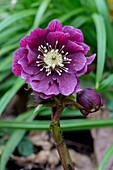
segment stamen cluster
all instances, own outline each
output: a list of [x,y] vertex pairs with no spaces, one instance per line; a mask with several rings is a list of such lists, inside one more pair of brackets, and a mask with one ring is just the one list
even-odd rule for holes
[[66,65],[64,64],[70,64],[71,60],[72,59],[67,58],[66,55],[68,55],[68,52],[65,53],[63,50],[63,48],[66,46],[62,45],[63,46],[59,49],[57,49],[58,41],[56,41],[55,46],[54,50],[53,48],[52,50],[52,46],[47,43],[46,42],[46,46],[41,45],[38,47],[38,51],[39,51],[42,53],[38,55],[37,60],[36,62],[38,67],[42,67],[40,69],[40,71],[46,70],[45,71],[47,74],[48,77],[52,72],[53,71],[57,72],[59,76],[60,74],[61,76],[62,71],[68,72],[68,68],[64,66]]

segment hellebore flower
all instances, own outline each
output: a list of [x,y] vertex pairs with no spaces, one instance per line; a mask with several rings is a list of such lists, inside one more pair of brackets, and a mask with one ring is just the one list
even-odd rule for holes
[[86,88],[82,90],[77,93],[77,99],[76,97],[77,103],[79,103],[83,108],[84,109],[80,109],[81,113],[86,116],[90,113],[92,113],[98,111],[103,104],[102,105],[102,100],[99,94],[94,90],[90,88]]
[[54,18],[48,25],[46,29],[37,28],[32,31],[29,36],[26,36],[20,40],[20,48],[15,51],[12,66],[12,71],[16,76],[20,76],[30,85],[32,89],[35,93],[36,97],[39,96],[44,99],[50,98],[52,96],[61,94],[67,96],[71,94],[76,93],[80,90],[79,84],[78,77],[86,73],[87,73],[89,66],[93,61],[95,57],[95,54],[89,57],[85,57],[90,48],[84,42],[84,37],[82,31],[71,26],[66,26],[62,27],[60,21]]

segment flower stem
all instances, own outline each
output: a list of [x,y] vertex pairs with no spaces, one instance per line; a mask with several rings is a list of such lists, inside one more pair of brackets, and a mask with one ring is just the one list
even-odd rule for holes
[[74,167],[69,154],[68,150],[63,138],[61,129],[60,124],[60,115],[64,108],[63,106],[59,107],[54,107],[52,110],[52,121],[50,126],[51,130],[55,143],[57,149],[61,160],[61,162],[63,166],[64,170],[74,170]]

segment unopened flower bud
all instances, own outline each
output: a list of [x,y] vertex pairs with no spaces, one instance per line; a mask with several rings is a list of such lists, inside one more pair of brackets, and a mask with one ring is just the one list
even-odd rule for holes
[[90,88],[86,88],[77,93],[77,103],[79,103],[83,108],[84,109],[80,109],[81,113],[85,115],[86,116],[90,113],[92,113],[98,111],[99,109],[103,104],[102,105],[102,100],[99,94],[94,90]]

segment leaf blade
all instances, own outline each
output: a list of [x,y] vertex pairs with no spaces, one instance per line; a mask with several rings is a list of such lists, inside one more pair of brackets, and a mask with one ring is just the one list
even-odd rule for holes
[[96,87],[98,90],[99,85],[103,72],[105,63],[106,49],[106,32],[104,20],[102,16],[98,14],[93,14],[92,17],[94,21],[96,29],[97,35],[97,65],[96,80]]
[[18,79],[17,77],[17,80],[13,86],[8,90],[0,100],[0,115],[1,115],[7,105],[16,92],[22,87],[22,84],[23,86],[25,82],[24,81],[24,80],[19,77]]

